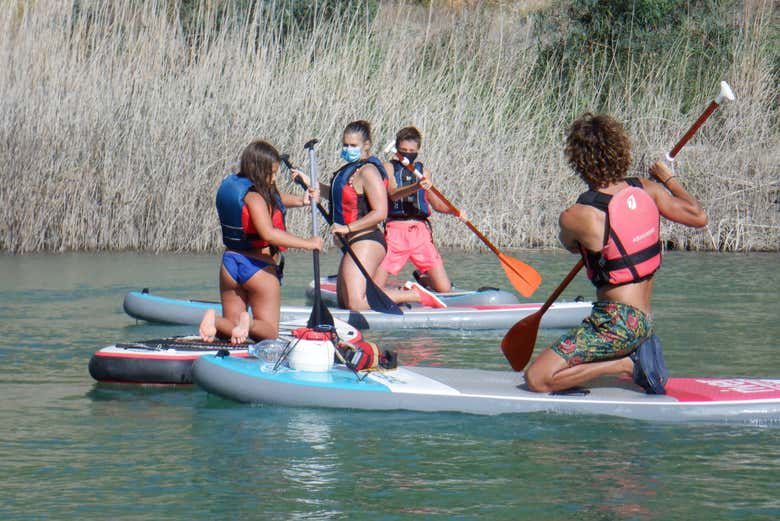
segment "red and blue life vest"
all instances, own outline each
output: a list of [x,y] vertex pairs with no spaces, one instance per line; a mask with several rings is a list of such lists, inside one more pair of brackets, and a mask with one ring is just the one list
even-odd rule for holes
[[386,189],[388,180],[386,171],[381,160],[371,155],[368,159],[345,164],[333,174],[331,181],[330,196],[330,215],[332,222],[344,225],[350,224],[367,214],[370,210],[365,194],[358,194],[350,183],[350,178],[358,169],[368,163],[374,165],[379,171]]
[[[391,201],[388,210],[388,219],[407,219],[426,220],[431,214],[431,208],[428,199],[428,192],[423,189],[419,189],[418,191],[406,197],[395,201]],[[417,182],[418,178],[397,160],[391,160],[394,169],[393,173],[395,178],[396,184],[399,188],[411,185]],[[418,162],[414,164],[415,169],[422,173],[424,171],[422,163]]]
[[588,277],[597,288],[608,285],[618,286],[650,279],[661,264],[660,223],[659,211],[652,197],[644,191],[640,180],[636,178],[628,178],[624,180],[630,185],[614,195],[605,194],[594,190],[590,190],[580,195],[576,203],[592,206],[606,213],[605,220],[604,246],[600,252],[593,253],[582,249],[582,253],[588,272]]
[[[224,245],[229,249],[243,251],[260,248],[273,247],[269,242],[261,238],[253,225],[249,211],[244,201],[245,196],[251,190],[255,190],[252,182],[246,177],[239,174],[231,174],[222,181],[217,193],[216,204],[222,230]],[[275,229],[286,230],[285,222],[286,210],[279,193],[275,191],[274,196],[276,204],[272,212],[272,222]],[[287,247],[277,247],[277,251],[284,251]]]

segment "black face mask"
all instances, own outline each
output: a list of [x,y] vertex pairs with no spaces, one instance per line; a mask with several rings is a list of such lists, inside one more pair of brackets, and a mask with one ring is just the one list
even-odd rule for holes
[[408,153],[402,152],[401,155],[407,159],[413,165],[418,155],[418,153]]

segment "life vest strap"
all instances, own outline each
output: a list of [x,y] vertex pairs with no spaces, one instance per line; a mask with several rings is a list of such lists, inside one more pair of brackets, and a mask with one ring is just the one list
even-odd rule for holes
[[636,270],[635,266],[651,259],[655,256],[661,253],[661,244],[658,242],[649,247],[630,255],[625,255],[623,247],[616,242],[624,257],[603,262],[603,266],[606,271],[614,271],[622,269],[630,269],[635,278],[640,278]]

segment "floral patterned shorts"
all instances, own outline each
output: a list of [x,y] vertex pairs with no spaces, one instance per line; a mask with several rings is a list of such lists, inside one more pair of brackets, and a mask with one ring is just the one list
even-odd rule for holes
[[582,324],[561,337],[558,342],[551,346],[552,350],[567,361],[569,366],[624,357],[636,350],[642,342],[653,333],[652,320],[640,310],[627,304],[605,301],[598,301],[593,304],[592,314],[583,320]]

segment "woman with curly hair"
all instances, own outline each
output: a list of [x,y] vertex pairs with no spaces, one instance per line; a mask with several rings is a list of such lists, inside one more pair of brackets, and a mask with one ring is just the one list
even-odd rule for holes
[[632,160],[631,142],[622,125],[610,116],[586,113],[573,122],[567,133],[565,155],[569,164],[588,186],[589,190],[580,195],[576,203],[560,214],[560,242],[570,251],[581,255],[585,261],[588,276],[596,288],[597,298],[590,316],[539,355],[527,369],[525,375],[528,387],[537,392],[552,392],[572,388],[602,375],[613,374],[628,374],[649,393],[664,393],[665,378],[658,375],[665,372],[660,344],[653,334],[651,303],[653,276],[661,264],[661,247],[659,238],[660,216],[691,227],[704,227],[708,219],[699,202],[687,192],[665,163],[657,162],[649,168],[654,181],[627,177]]

